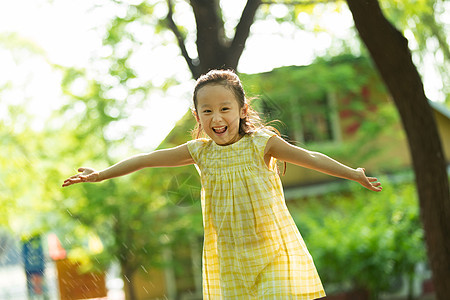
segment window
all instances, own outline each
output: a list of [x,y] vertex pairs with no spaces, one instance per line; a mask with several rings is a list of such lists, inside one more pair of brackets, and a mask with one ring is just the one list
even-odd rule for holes
[[263,95],[262,102],[262,110],[265,116],[270,120],[277,119],[283,122],[286,125],[280,130],[282,134],[288,136],[289,139],[295,143],[301,143],[333,142],[340,141],[340,134],[339,119],[335,103],[335,96],[332,94],[328,94],[318,99],[304,99],[298,98],[289,100],[285,99],[280,99],[279,101],[275,101],[267,95]]

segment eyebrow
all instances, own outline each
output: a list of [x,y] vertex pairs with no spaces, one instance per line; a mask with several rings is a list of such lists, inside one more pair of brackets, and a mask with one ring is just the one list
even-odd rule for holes
[[[231,103],[231,101],[225,101],[227,102],[223,102],[218,105],[230,105]],[[204,108],[206,106],[211,106],[208,104],[204,104],[200,106],[200,108]]]

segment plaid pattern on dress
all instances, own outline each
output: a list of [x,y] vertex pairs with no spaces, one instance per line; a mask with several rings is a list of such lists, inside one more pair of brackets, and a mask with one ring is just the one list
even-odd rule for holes
[[209,139],[199,139],[188,142],[188,148],[201,176],[202,188],[201,197],[204,231],[203,264],[203,299],[208,300],[233,299],[316,299],[326,295],[311,257],[299,232],[285,204],[283,190],[274,159],[267,166],[264,161],[264,152],[267,142],[274,133],[264,130],[260,130],[254,133],[246,135],[233,144],[225,146],[218,145]]

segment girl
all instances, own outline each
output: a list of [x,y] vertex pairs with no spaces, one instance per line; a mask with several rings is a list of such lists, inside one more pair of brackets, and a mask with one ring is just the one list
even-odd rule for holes
[[[312,259],[298,230],[285,204],[281,182],[277,172],[276,159],[292,163],[331,175],[356,181],[370,190],[381,191],[381,185],[376,178],[366,176],[363,168],[352,169],[320,153],[308,151],[285,142],[271,128],[262,125],[257,114],[249,105],[238,76],[230,70],[213,70],[197,79],[193,97],[194,106],[193,112],[197,121],[196,138],[180,146],[131,157],[101,171],[80,167],[79,173],[65,180],[63,186],[84,182],[97,182],[131,173],[146,167],[170,167],[197,164],[201,178],[202,190],[201,194],[204,231],[203,264],[203,299],[314,299],[326,296]],[[208,138],[197,138],[203,133]]]

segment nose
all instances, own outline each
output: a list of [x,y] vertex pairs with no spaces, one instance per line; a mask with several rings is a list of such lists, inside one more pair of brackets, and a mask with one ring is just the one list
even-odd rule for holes
[[212,121],[215,125],[215,123],[220,123],[223,119],[221,114],[219,113],[214,113],[212,116]]

